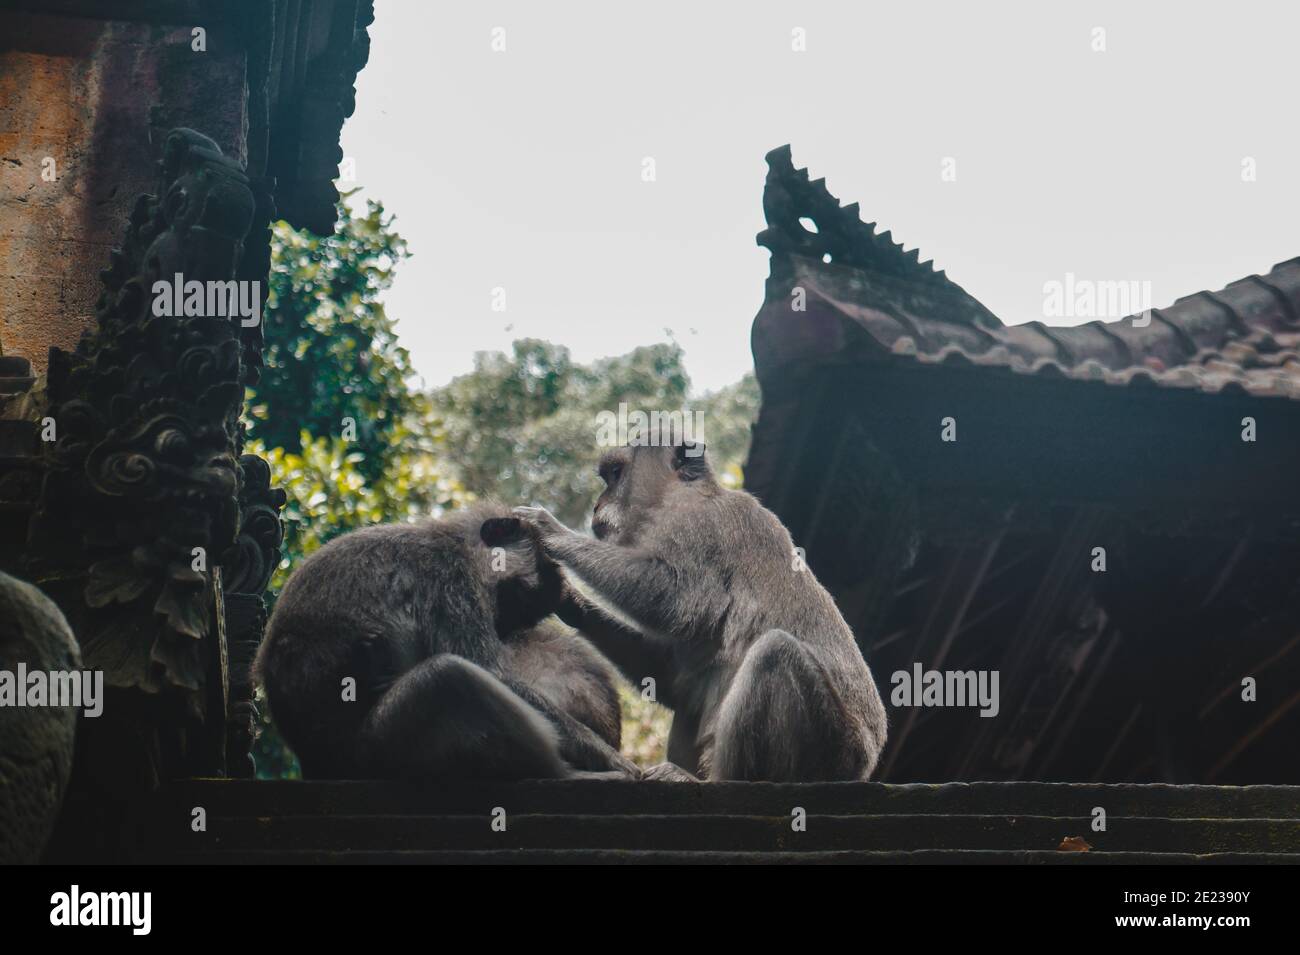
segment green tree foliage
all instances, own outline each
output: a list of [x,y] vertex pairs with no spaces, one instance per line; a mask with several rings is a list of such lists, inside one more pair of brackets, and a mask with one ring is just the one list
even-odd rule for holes
[[569,526],[582,527],[601,486],[594,467],[601,450],[597,445],[597,415],[602,412],[618,413],[620,402],[643,412],[689,410],[699,416],[712,464],[730,485],[739,486],[751,425],[757,413],[758,393],[752,374],[731,386],[693,401],[688,399],[689,379],[682,364],[682,349],[674,342],[641,347],[627,354],[582,365],[573,362],[566,347],[532,339],[515,341],[510,356],[499,352],[478,354],[473,372],[432,393],[433,410],[441,424],[453,472],[462,484],[478,494],[543,505]]
[[260,381],[250,392],[250,436],[268,447],[297,448],[302,431],[315,437],[342,436],[349,420],[356,429],[349,446],[361,455],[355,466],[368,480],[377,479],[397,456],[423,449],[420,418],[427,414],[427,399],[409,385],[414,373],[407,350],[398,344],[394,324],[378,298],[391,284],[395,268],[408,256],[406,245],[379,203],[369,201],[365,216],[355,216],[346,204],[340,204],[338,228],[332,236],[319,237],[279,222],[273,230],[272,264],[264,326],[264,367]]
[[268,302],[264,324],[265,366],[259,384],[250,390],[248,430],[253,447],[269,459],[275,477],[288,494],[286,542],[282,573],[336,534],[371,523],[413,519],[456,504],[464,495],[456,484],[441,476],[435,462],[441,440],[428,396],[412,386],[414,369],[378,296],[392,284],[393,272],[409,253],[380,204],[370,200],[362,217],[341,202],[336,233],[321,238],[279,222],[274,228]]

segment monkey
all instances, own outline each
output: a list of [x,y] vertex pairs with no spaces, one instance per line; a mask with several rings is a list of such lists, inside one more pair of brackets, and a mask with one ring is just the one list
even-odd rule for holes
[[705,779],[800,782],[868,779],[886,740],[887,716],[874,680],[849,627],[828,592],[798,559],[790,534],[778,518],[749,493],[723,487],[715,478],[700,442],[681,440],[670,443],[612,448],[600,457],[598,472],[606,485],[594,506],[591,538],[565,527],[544,508],[516,507],[514,513],[537,527],[543,550],[560,565],[574,593],[564,599],[559,616],[580,629],[636,686],[646,676],[655,680],[659,701],[675,711],[667,748],[669,762]]
[[377,525],[355,530],[330,541],[301,564],[280,593],[254,664],[254,679],[264,688],[274,722],[296,754],[307,778],[471,778],[498,779],[639,776],[639,769],[619,753],[620,713],[610,668],[593,648],[551,616],[563,591],[558,567],[541,553],[535,531],[501,504],[489,503],[418,523]]
[[513,679],[530,687],[554,707],[592,730],[616,751],[621,745],[621,708],[614,675],[608,662],[586,638],[554,616],[548,616],[529,629],[518,631],[504,642],[504,667]]

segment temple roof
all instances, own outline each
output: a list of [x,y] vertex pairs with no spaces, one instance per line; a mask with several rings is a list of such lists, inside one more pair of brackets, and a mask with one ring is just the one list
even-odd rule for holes
[[369,58],[370,44],[367,29],[374,19],[373,0],[316,0],[310,5],[284,0],[250,5],[246,27],[253,45],[260,38],[274,38],[258,52],[265,62],[255,64],[263,67],[269,130],[268,172],[277,178],[276,201],[278,214],[296,226],[327,235],[333,232],[339,195],[335,185],[343,155],[340,143],[342,124],[355,110],[355,79]]
[[[754,325],[754,353],[759,376],[796,361],[827,360],[834,353],[850,353],[859,360],[908,360],[927,365],[962,364],[1122,385],[1147,383],[1214,393],[1235,390],[1257,396],[1300,398],[1300,257],[1279,264],[1266,274],[1245,277],[1216,292],[1204,291],[1179,299],[1172,306],[1109,322],[1093,321],[1073,327],[1052,327],[1038,321],[1008,327],[947,276],[859,218],[856,204],[841,207],[821,180],[809,181],[807,170],[793,168],[789,145],[769,152],[764,204],[768,225],[757,241],[773,253],[766,301]],[[844,319],[867,333],[865,349],[841,327]],[[793,312],[791,292],[797,287],[805,291],[806,312]],[[815,232],[799,222],[811,221]]]

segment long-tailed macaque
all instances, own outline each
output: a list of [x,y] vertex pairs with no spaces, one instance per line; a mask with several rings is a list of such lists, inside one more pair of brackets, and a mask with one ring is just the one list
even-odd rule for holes
[[598,471],[607,485],[594,506],[593,539],[566,528],[542,508],[516,508],[514,512],[536,526],[544,551],[559,563],[578,598],[570,600],[560,614],[583,631],[638,686],[646,676],[656,680],[659,701],[675,710],[668,748],[668,760],[707,779],[791,781],[858,780],[870,776],[886,739],[886,714],[871,673],[831,596],[796,557],[792,539],[780,521],[750,494],[722,487],[713,475],[699,443],[685,442],[672,446],[619,447],[602,455]]

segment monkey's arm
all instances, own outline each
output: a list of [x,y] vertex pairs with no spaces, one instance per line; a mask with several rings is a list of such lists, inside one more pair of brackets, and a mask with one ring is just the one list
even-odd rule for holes
[[567,586],[556,614],[568,625],[578,630],[600,650],[639,691],[643,688],[643,680],[650,678],[654,680],[657,701],[670,708],[674,706],[672,691],[675,669],[670,645],[649,641],[642,634],[619,623],[585,601]]
[[544,551],[558,562],[599,600],[630,619],[630,623],[649,635],[692,636],[691,631],[711,631],[726,614],[726,587],[716,577],[716,567],[706,563],[682,568],[655,554],[581,535],[562,525],[546,508],[516,507],[512,513],[536,525]]
[[633,779],[640,778],[641,769],[612,747],[591,729],[557,708],[527,685],[512,679],[506,675],[501,680],[517,695],[544,715],[557,729],[560,739],[560,754],[570,765],[579,770],[600,771],[612,770],[621,772]]

